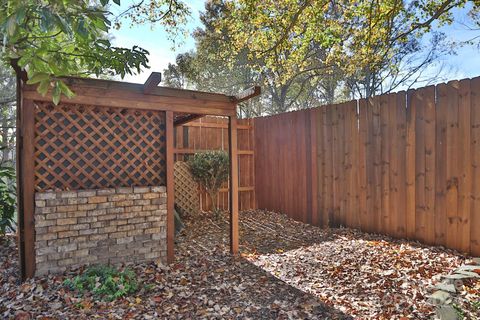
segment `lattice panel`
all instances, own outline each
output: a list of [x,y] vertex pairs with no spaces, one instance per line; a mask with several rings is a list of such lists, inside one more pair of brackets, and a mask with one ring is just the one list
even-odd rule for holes
[[199,212],[199,198],[198,185],[193,179],[187,162],[177,161],[174,166],[175,192],[175,204],[181,209],[188,215],[195,214]]
[[160,112],[128,109],[73,105],[66,104],[55,106],[51,103],[37,102],[35,110],[35,190],[71,190],[127,186],[165,185],[165,112]]

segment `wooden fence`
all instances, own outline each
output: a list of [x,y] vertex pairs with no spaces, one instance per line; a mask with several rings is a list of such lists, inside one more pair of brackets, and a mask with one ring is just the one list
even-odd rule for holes
[[[183,161],[187,160],[188,156],[200,151],[211,150],[223,150],[228,151],[228,119],[220,117],[204,117],[175,128],[175,135],[174,140],[176,161]],[[237,121],[238,151],[239,181],[239,204],[240,210],[247,210],[256,208],[255,189],[253,138],[253,120],[249,119],[240,119]],[[228,196],[228,182],[220,191],[218,202],[219,208],[228,210],[229,199]],[[209,197],[202,189],[200,192],[200,209],[206,211],[211,209],[211,203]]]
[[298,220],[316,225],[346,226],[402,238],[416,239],[427,244],[441,245],[476,255],[480,255],[480,77],[381,96],[372,99],[355,101],[255,119],[255,151],[256,193],[258,207],[283,212]]

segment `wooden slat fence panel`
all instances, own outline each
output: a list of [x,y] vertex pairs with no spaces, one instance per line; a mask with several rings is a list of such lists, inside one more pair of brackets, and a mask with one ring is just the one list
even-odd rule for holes
[[480,78],[457,81],[355,101],[254,119],[256,194],[259,208],[282,212],[300,221],[323,226],[346,226],[390,235],[394,237],[415,239],[428,244],[441,245],[476,255],[480,254]]
[[[228,152],[229,143],[228,140],[228,118],[214,117],[207,116],[175,128],[175,161],[187,161],[189,156],[197,152],[209,150],[223,150]],[[238,164],[239,170],[239,204],[240,210],[256,209],[254,165],[254,151],[253,120],[249,119],[237,119]],[[223,210],[228,210],[229,206],[228,182],[222,186],[218,199],[218,207]],[[200,210],[207,211],[211,209],[211,201],[206,191],[199,189],[199,202]]]

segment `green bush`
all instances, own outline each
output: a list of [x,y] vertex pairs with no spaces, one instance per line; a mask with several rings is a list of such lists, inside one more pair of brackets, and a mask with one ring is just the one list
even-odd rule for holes
[[15,171],[12,167],[4,166],[0,166],[0,236],[4,235],[8,230],[14,231],[15,221],[16,201],[15,178]]
[[127,269],[120,271],[110,266],[99,265],[90,267],[81,274],[72,279],[67,279],[64,281],[64,285],[71,290],[75,290],[82,294],[89,293],[100,300],[111,301],[116,299],[136,292],[140,286],[136,279],[136,275],[132,270]]
[[229,155],[224,151],[209,151],[207,152],[197,153],[192,157],[189,160],[190,169],[194,180],[204,187],[211,199],[213,212],[218,216],[219,212],[217,205],[217,202],[219,190],[223,183],[227,181],[229,176]]

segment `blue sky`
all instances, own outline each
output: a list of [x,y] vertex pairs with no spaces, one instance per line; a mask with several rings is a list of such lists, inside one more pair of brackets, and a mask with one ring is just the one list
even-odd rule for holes
[[[191,36],[186,37],[180,46],[173,48],[164,30],[160,27],[152,27],[149,25],[144,25],[131,27],[125,22],[121,29],[112,31],[113,43],[118,46],[129,47],[137,45],[149,51],[151,56],[149,56],[151,69],[144,70],[140,75],[128,76],[123,80],[132,82],[143,83],[152,71],[162,71],[170,63],[174,62],[177,54],[194,49],[194,42]],[[436,83],[457,79],[468,78],[480,76],[480,50],[476,47],[465,47],[457,50],[457,54],[444,58],[440,63],[443,67],[442,76],[434,81]],[[470,39],[479,34],[480,32],[467,31],[465,27],[459,23],[454,25],[442,28],[449,38],[456,41]],[[199,18],[199,12],[203,10],[205,1],[201,0],[194,0],[192,1],[186,1],[190,7],[192,14],[186,27],[190,33],[201,24]],[[467,20],[463,11],[455,12],[456,20],[461,22]],[[436,66],[427,71],[427,73],[437,74],[438,66]],[[123,1],[124,5],[130,3],[130,1]],[[423,86],[423,83],[416,86]]]

